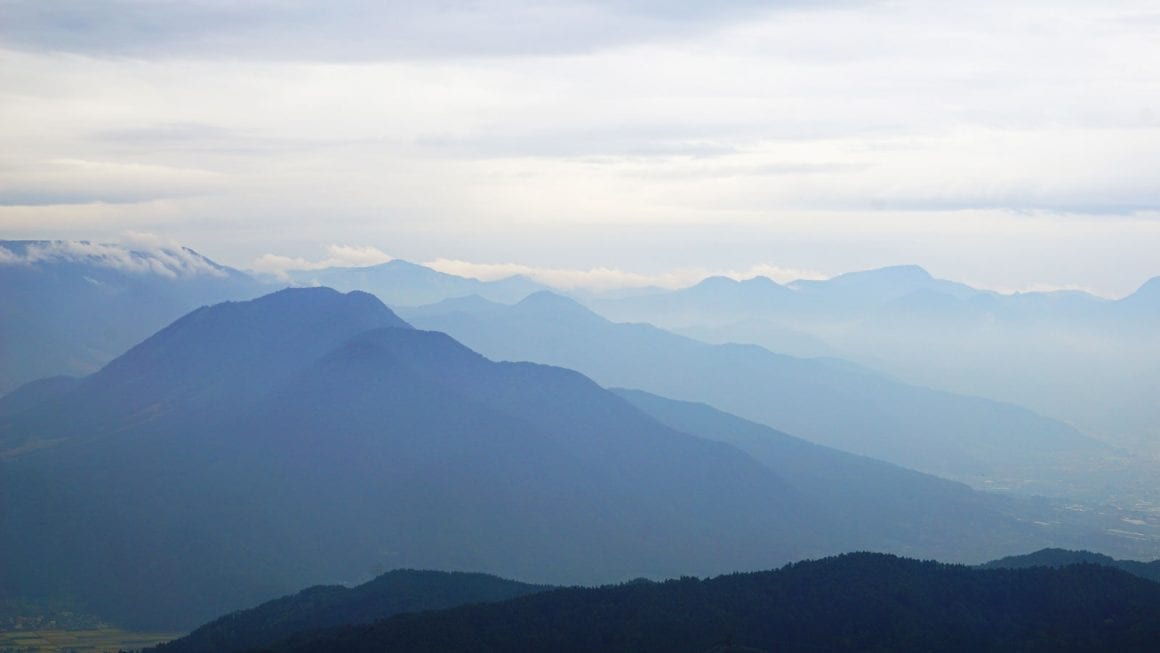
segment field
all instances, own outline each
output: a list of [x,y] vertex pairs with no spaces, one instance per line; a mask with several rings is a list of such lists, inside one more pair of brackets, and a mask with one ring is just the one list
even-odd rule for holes
[[125,631],[113,628],[104,628],[91,630],[37,630],[0,632],[0,653],[29,652],[51,652],[86,651],[99,652],[124,650],[128,651],[137,650],[179,637],[181,633],[145,633]]

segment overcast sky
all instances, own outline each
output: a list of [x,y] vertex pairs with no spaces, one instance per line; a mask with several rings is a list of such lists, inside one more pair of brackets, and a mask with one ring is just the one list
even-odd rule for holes
[[244,268],[373,262],[391,256],[485,276],[518,270],[579,284],[681,283],[707,273],[767,274],[780,280],[913,262],[940,276],[1005,290],[1075,286],[1118,297],[1160,273],[1160,5],[1156,2],[684,2],[644,1],[472,2],[70,0],[0,0],[0,238],[120,239],[141,232],[182,242],[221,262]]

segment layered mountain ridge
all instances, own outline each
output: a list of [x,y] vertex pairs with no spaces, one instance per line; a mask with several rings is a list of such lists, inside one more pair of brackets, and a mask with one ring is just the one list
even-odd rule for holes
[[445,331],[484,354],[498,359],[529,360],[577,369],[602,384],[640,389],[676,399],[701,402],[821,444],[980,486],[1022,487],[1030,481],[1035,492],[1061,494],[1064,471],[1076,459],[1109,453],[1110,448],[1088,438],[1074,428],[1010,404],[941,392],[907,384],[841,360],[800,358],[778,354],[754,345],[706,344],[644,324],[614,323],[563,296],[541,291],[513,305],[487,304],[477,301],[449,300],[436,305],[401,310],[406,318],[421,327]]
[[[979,560],[1053,543],[1066,543],[1084,535],[1035,526],[1004,501],[908,471],[879,466],[877,479],[960,498],[908,513],[864,504],[871,514],[855,521],[833,509],[850,491],[874,496],[873,484],[821,492],[827,481],[792,481],[723,437],[705,439],[665,424],[575,371],[537,364],[492,362],[442,333],[415,330],[368,294],[293,288],[246,302],[222,304],[194,311],[75,385],[45,393],[44,401],[0,419],[0,506],[7,527],[0,534],[0,587],[15,597],[73,596],[112,622],[151,627],[181,627],[306,585],[367,577],[382,569],[403,567],[475,570],[538,582],[572,583],[765,568],[803,557],[867,546]],[[971,529],[924,531],[919,525],[941,506],[962,508],[973,521]],[[813,449],[820,467],[843,454]]]

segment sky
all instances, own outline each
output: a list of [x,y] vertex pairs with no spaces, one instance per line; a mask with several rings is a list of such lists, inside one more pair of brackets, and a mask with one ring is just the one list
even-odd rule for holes
[[708,274],[766,275],[780,281],[897,264],[920,264],[937,276],[1002,290],[1078,288],[1121,297],[1160,272],[1160,2],[803,2],[613,0],[376,2],[372,1],[0,0],[0,238],[119,240],[146,237],[179,241],[224,264],[267,272],[303,267],[367,264],[396,257],[486,279],[517,271],[571,286],[682,285]]

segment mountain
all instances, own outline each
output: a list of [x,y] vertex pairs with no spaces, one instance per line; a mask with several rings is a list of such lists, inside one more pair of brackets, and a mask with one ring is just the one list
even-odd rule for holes
[[[1042,535],[1060,540],[1080,541],[1089,525],[1077,526],[1062,516],[1063,510],[1016,498],[975,491],[965,485],[876,460],[821,446],[715,409],[705,404],[672,400],[636,390],[616,389],[612,390],[639,409],[674,429],[708,439],[728,443],[746,452],[814,501],[816,508],[858,535],[852,547],[909,555],[958,560],[985,557],[984,550],[1002,541],[1015,542],[1025,539],[1027,522],[1038,522]],[[977,529],[985,524],[986,538],[979,538]]]
[[648,325],[612,323],[571,300],[551,293],[537,293],[514,305],[450,302],[402,312],[416,326],[445,331],[476,350],[496,359],[536,361],[576,369],[604,385],[637,388],[675,399],[703,402],[730,413],[780,429],[813,442],[984,487],[1055,493],[1066,490],[1066,479],[1079,461],[1107,456],[1110,451],[1069,426],[1012,405],[912,386],[841,360],[794,358],[749,345],[712,345],[679,336]]
[[0,395],[28,381],[56,375],[81,375],[91,373],[144,338],[196,307],[232,299],[247,299],[268,291],[265,287],[243,273],[218,264],[185,247],[136,247],[80,241],[0,241],[0,336]]
[[63,395],[74,389],[80,382],[80,378],[64,375],[60,375],[26,383],[8,394],[0,397],[0,418],[8,417],[14,415]]
[[1155,277],[1145,283],[1133,293],[1117,302],[1119,308],[1133,317],[1153,321],[1160,317],[1160,277]]
[[979,292],[964,285],[937,279],[918,266],[897,266],[841,275],[825,281],[799,280],[783,286],[766,277],[759,276],[740,281],[724,277],[709,277],[690,287],[673,290],[657,290],[651,293],[614,299],[591,298],[586,303],[602,314],[618,321],[642,321],[677,329],[713,325],[721,327],[749,319],[789,317],[812,320],[840,317],[874,308],[917,292],[939,292],[958,298],[971,296]]
[[638,582],[592,589],[573,588],[548,591],[503,602],[396,616],[376,623],[303,635],[266,649],[286,652],[403,650],[410,651],[656,651],[701,653],[707,651],[1150,651],[1160,647],[1160,585],[1117,570],[1091,565],[1052,569],[977,569],[877,554],[859,553],[791,565],[776,571],[726,575],[710,579],[683,578],[662,583]]
[[551,589],[547,586],[527,584],[478,573],[394,570],[354,588],[339,586],[318,586],[224,616],[198,628],[188,635],[153,649],[161,653],[226,653],[251,650],[271,646],[296,634],[340,626],[375,622],[396,614],[448,608],[468,604],[497,602]]
[[505,302],[519,301],[528,295],[546,288],[526,277],[517,275],[494,281],[484,281],[443,273],[421,265],[396,259],[385,263],[366,267],[294,271],[290,278],[298,285],[331,287],[342,291],[361,290],[373,293],[390,306],[411,306],[433,303],[446,299],[476,294],[494,301]]
[[1049,548],[1023,555],[1010,556],[983,564],[980,568],[995,569],[1020,569],[1038,567],[1057,568],[1080,564],[1097,565],[1116,568],[1136,576],[1154,581],[1160,582],[1160,560],[1145,562],[1130,560],[1118,560],[1105,555],[1088,551],[1076,551],[1053,548]]
[[864,308],[878,306],[918,292],[936,292],[958,298],[970,297],[981,292],[963,284],[934,278],[923,268],[913,265],[902,265],[871,270],[846,273],[824,281],[810,280],[798,280],[789,285],[803,296],[810,297],[822,304],[840,310],[848,310],[852,307]]
[[317,288],[287,290],[247,302],[222,304],[192,312],[63,393],[0,421],[0,589],[16,598],[74,597],[82,607],[116,624],[152,628],[182,628],[306,585],[363,578],[390,567],[470,569],[553,584],[759,568],[823,550],[842,539],[831,521],[814,511],[811,502],[764,466],[731,446],[676,432],[575,372],[527,363],[493,363],[442,334],[411,329],[370,295]]
[[[798,280],[770,292],[773,282],[759,284],[714,278],[688,288],[612,299],[586,297],[584,303],[613,321],[648,322],[710,343],[754,343],[776,352],[805,357],[826,356],[847,359],[918,385],[1021,405],[1074,425],[1092,435],[1148,457],[1160,451],[1160,399],[1154,390],[1160,386],[1160,281],[1151,280],[1130,296],[1116,302],[1076,290],[1000,293],[936,278],[918,266],[900,266],[844,274],[827,280]],[[1136,498],[1154,502],[1156,495]]]
[[[90,440],[133,427],[184,428],[190,420],[211,421],[227,418],[262,397],[271,386],[304,369],[322,355],[358,333],[378,327],[411,328],[371,295],[355,292],[344,296],[328,288],[306,291],[288,289],[245,302],[228,302],[195,310],[126,352],[96,373],[78,381],[64,381],[69,391],[49,393],[45,401],[0,422],[0,447],[14,447],[37,442],[45,434]],[[21,388],[15,395],[29,393],[46,382],[42,380]],[[12,396],[2,399],[5,404],[13,402]]]

